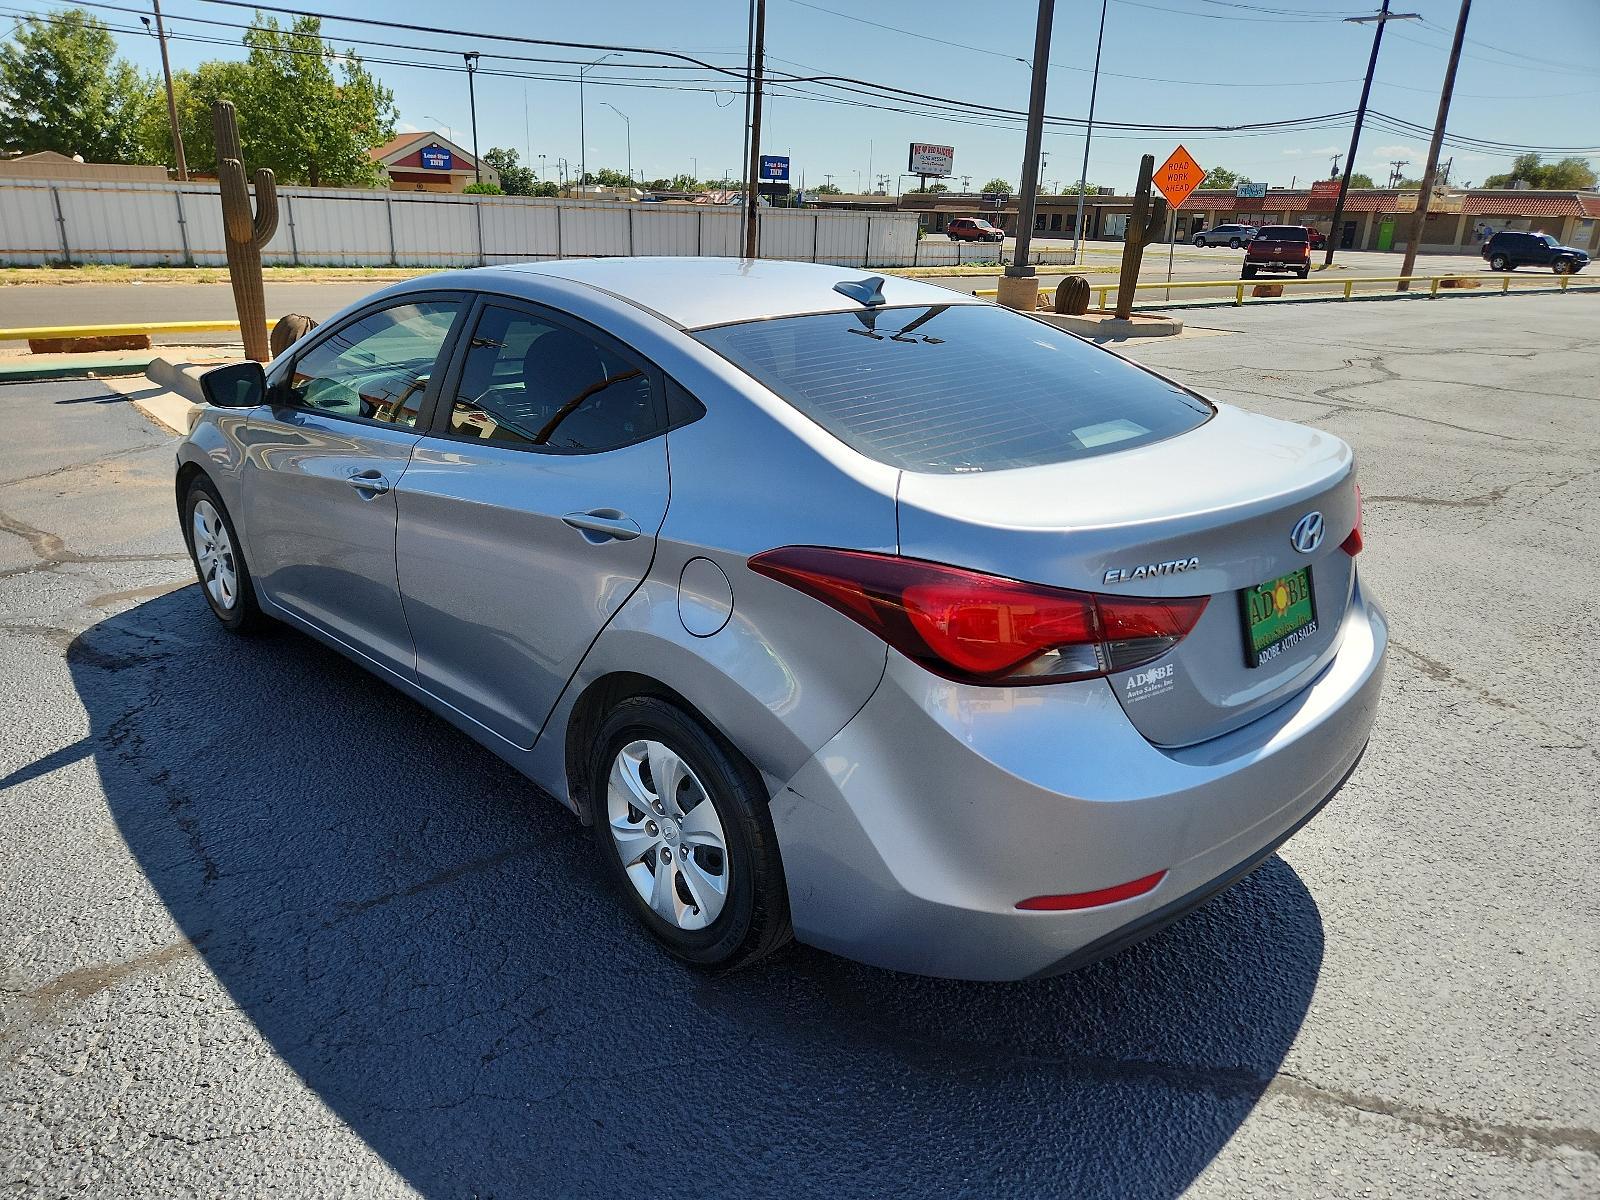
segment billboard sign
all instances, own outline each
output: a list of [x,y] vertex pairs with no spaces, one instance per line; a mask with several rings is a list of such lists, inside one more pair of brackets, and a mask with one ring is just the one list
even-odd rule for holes
[[432,145],[424,148],[420,151],[420,163],[424,169],[449,171],[453,169],[453,156],[451,151],[447,148]]
[[760,163],[760,182],[787,182],[790,177],[790,159],[786,156],[762,155]]
[[1311,185],[1310,192],[1310,201],[1315,202],[1327,202],[1331,203],[1336,201],[1340,191],[1342,180],[1338,178],[1315,180]]
[[953,173],[954,148],[950,146],[919,143],[911,143],[909,148],[908,173],[924,176],[950,177]]
[[1260,199],[1265,197],[1267,193],[1267,186],[1266,182],[1241,181],[1236,188],[1236,197],[1240,199]]

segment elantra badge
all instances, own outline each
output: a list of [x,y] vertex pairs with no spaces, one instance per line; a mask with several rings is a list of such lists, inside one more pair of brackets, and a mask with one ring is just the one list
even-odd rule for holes
[[1156,563],[1144,564],[1129,568],[1112,568],[1105,572],[1103,581],[1107,584],[1175,574],[1194,569],[1199,566],[1198,556],[1185,559],[1172,560]]

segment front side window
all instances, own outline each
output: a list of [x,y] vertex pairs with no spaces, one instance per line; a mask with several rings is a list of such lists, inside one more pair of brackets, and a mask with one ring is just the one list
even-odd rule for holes
[[289,404],[319,412],[414,427],[426,388],[460,305],[457,300],[424,300],[393,306],[357,318],[308,350],[294,364],[282,396]]
[[1214,410],[1187,392],[1046,323],[987,304],[940,304],[788,317],[709,328],[692,334],[847,445],[890,466],[917,472],[958,473],[1043,465],[1129,449],[1183,433],[1207,421]]
[[449,429],[454,435],[525,448],[588,452],[605,451],[643,440],[662,431],[650,378],[641,366],[580,332],[528,314],[490,305],[479,316],[449,415]]

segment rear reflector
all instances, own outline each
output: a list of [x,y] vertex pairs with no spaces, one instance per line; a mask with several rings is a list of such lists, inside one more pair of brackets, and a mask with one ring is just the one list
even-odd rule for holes
[[1360,553],[1364,545],[1362,499],[1360,488],[1357,484],[1355,488],[1356,508],[1355,525],[1339,547],[1352,557]]
[[1029,583],[896,555],[792,545],[765,552],[748,560],[751,570],[788,585],[836,609],[932,672],[957,681],[994,685],[1038,684],[1090,678],[1143,665],[1165,654],[1195,626],[1209,597],[1143,598],[1095,594]]
[[1015,908],[1027,911],[1064,911],[1094,908],[1133,898],[1151,892],[1161,881],[1167,872],[1162,870],[1133,881],[1094,891],[1069,894],[1037,896],[1018,902]]

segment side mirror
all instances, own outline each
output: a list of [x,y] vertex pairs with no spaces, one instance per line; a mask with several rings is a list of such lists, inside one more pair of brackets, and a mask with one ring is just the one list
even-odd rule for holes
[[216,368],[204,374],[200,380],[201,390],[207,402],[216,407],[235,409],[245,409],[257,407],[265,401],[267,392],[264,369],[259,362],[249,360]]

